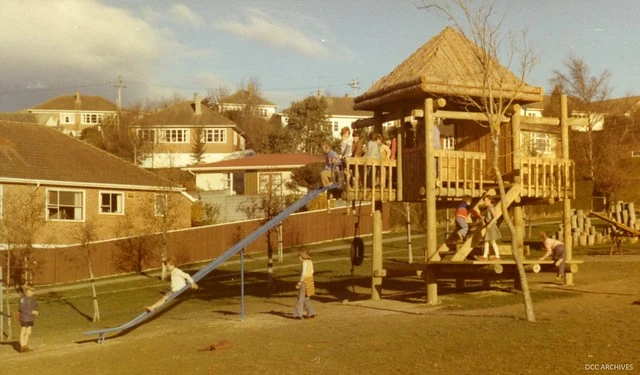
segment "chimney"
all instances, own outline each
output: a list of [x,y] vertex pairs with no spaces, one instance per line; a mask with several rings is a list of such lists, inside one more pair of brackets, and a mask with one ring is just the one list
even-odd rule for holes
[[74,109],[77,110],[81,109],[81,99],[79,91],[78,90],[75,94],[74,99],[75,97],[74,105]]
[[196,115],[200,115],[202,113],[201,104],[200,98],[198,93],[194,93],[194,103],[195,113]]
[[345,98],[349,98],[349,93],[345,93],[344,96]]

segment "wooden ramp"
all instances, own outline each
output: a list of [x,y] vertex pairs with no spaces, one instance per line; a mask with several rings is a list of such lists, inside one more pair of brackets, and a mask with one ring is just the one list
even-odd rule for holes
[[599,213],[595,212],[590,212],[589,216],[596,217],[610,224],[630,237],[640,237],[640,231],[630,227],[622,223],[618,222]]

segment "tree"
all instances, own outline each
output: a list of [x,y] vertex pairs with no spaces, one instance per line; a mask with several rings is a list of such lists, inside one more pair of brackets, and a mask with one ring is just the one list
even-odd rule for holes
[[93,267],[91,253],[91,242],[95,241],[97,237],[97,230],[93,222],[86,221],[83,225],[79,227],[75,234],[76,240],[80,242],[81,246],[86,252],[86,258],[92,291],[93,307],[94,308],[92,320],[94,322],[100,321],[100,313],[97,292],[96,293],[95,277],[93,271]]
[[271,149],[277,148],[282,152],[299,152],[308,153],[314,155],[319,155],[323,152],[321,146],[324,141],[331,138],[330,125],[326,115],[327,103],[324,97],[320,96],[310,96],[299,102],[293,102],[289,110],[287,124],[281,131],[273,135],[269,141]]
[[[517,267],[522,288],[527,321],[535,321],[535,318],[525,271],[518,248],[516,229],[506,207],[504,181],[499,166],[500,144],[502,133],[502,119],[511,111],[515,99],[525,84],[525,79],[537,63],[537,59],[532,50],[528,47],[526,30],[519,34],[502,35],[502,25],[505,15],[498,19],[494,7],[495,1],[484,1],[474,9],[471,0],[453,0],[449,1],[425,1],[423,8],[445,16],[453,24],[455,29],[476,45],[473,58],[479,68],[478,72],[482,94],[477,97],[465,95],[461,96],[464,105],[485,114],[490,132],[493,153],[493,157],[490,163],[500,191],[503,218],[511,234],[513,254]],[[498,60],[498,56],[506,56],[508,62],[504,70]],[[518,66],[517,72],[518,76],[514,81],[511,67],[515,62]]]
[[605,114],[611,109],[607,101],[611,92],[609,84],[611,73],[605,70],[598,75],[591,75],[591,70],[588,64],[582,59],[575,56],[569,56],[564,63],[565,72],[555,70],[551,81],[559,91],[565,93],[572,99],[573,111],[577,111],[588,120],[583,135],[576,134],[572,139],[571,149],[576,157],[585,161],[578,164],[579,171],[585,177],[593,182],[596,191],[601,190],[601,185],[606,182],[596,172],[599,156],[596,152],[595,141],[598,125],[603,123]]
[[[266,223],[276,216],[283,210],[285,202],[284,198],[281,194],[282,186],[282,182],[275,179],[273,175],[268,174],[260,184],[262,188],[261,193],[246,203],[239,205],[238,209],[246,214],[250,218],[263,218],[263,224]],[[273,228],[266,231],[266,238],[268,261],[268,278],[267,283],[270,288],[273,284],[273,241],[272,239],[274,230]]]
[[203,129],[199,127],[194,129],[194,135],[195,141],[192,147],[192,159],[194,160],[194,164],[198,164],[202,162],[204,154],[206,150],[206,144],[203,137]]
[[220,105],[224,99],[231,95],[231,91],[229,87],[225,85],[223,85],[216,88],[207,90],[207,95],[203,102],[203,103],[214,111],[218,113],[221,111]]

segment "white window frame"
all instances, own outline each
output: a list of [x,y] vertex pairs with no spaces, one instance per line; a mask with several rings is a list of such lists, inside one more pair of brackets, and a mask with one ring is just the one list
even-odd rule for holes
[[[123,192],[117,191],[99,191],[99,200],[98,204],[99,208],[99,214],[114,215],[124,215],[125,196]],[[109,195],[109,201],[106,205],[103,201],[103,196]],[[115,211],[111,211],[114,203],[113,200],[114,196],[116,199],[116,206]]]
[[339,121],[333,121],[332,125],[334,126],[332,128],[333,132],[338,132],[340,128],[339,125]]
[[174,128],[172,129],[159,129],[159,143],[190,143],[190,136],[189,129]]
[[75,124],[75,115],[74,113],[70,113],[66,112],[64,113],[60,113],[59,116],[59,123],[62,124]]
[[[85,199],[85,190],[67,189],[57,189],[51,188],[47,189],[46,216],[47,221],[60,221],[83,222],[85,219],[85,212],[86,208]],[[80,203],[74,201],[74,205],[60,204],[60,192],[65,193],[80,194]],[[57,210],[57,216],[59,216],[61,206],[67,208],[71,207],[74,212],[74,218],[70,219],[57,217],[52,217],[51,210]],[[51,193],[57,192],[56,203],[51,203]],[[75,217],[79,214],[80,218]]]
[[441,145],[443,150],[455,150],[455,137],[451,136],[447,136],[445,137],[441,137]]
[[204,135],[204,139],[206,143],[227,143],[227,129],[205,129]]
[[555,158],[556,154],[557,140],[552,134],[539,132],[521,132],[521,142],[527,156]]
[[81,113],[81,124],[88,125],[96,125],[102,122],[103,118],[104,118],[104,114],[100,113]]

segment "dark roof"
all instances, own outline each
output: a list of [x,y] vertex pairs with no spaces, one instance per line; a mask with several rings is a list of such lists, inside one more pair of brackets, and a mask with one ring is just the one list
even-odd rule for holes
[[[67,96],[60,96],[35,106],[31,109],[52,110],[75,110],[98,111],[117,111],[117,105],[99,96],[92,96],[82,95],[78,94]],[[79,107],[76,107],[76,96],[79,96]]]
[[[250,97],[249,91],[242,89],[227,97],[220,100],[220,104],[246,104],[250,102]],[[254,96],[251,100],[253,104],[268,106],[272,106],[276,107],[277,105],[265,99],[258,96]]]
[[257,154],[249,157],[221,161],[212,163],[202,164],[181,169],[195,171],[212,171],[257,169],[287,169],[298,168],[308,164],[323,162],[324,158],[307,154]]
[[[418,98],[430,94],[434,96],[446,95],[455,96],[480,96],[484,73],[475,56],[482,51],[477,46],[463,35],[451,27],[446,27],[441,33],[431,39],[400,64],[390,73],[379,80],[371,86],[367,92],[355,98],[356,109],[372,110],[382,104],[408,98]],[[502,82],[503,89],[516,89],[523,81],[496,61],[492,74],[492,82]],[[516,102],[524,103],[542,100],[542,88],[526,85],[519,88]]]
[[138,124],[154,126],[159,125],[180,125],[203,126],[231,126],[236,127],[235,123],[215,112],[211,108],[201,104],[201,114],[197,115],[194,101],[184,101],[159,111],[145,116],[137,122]]
[[373,112],[369,111],[355,110],[353,109],[354,101],[353,97],[346,96],[344,97],[325,97],[327,104],[327,108],[326,112],[328,115],[339,116],[355,116],[362,117],[364,116],[369,117],[373,116]]
[[0,121],[0,181],[24,180],[49,184],[59,184],[80,186],[107,186],[113,188],[160,190],[170,187],[177,188],[173,183],[102,150],[46,126],[14,122]]
[[27,123],[38,123],[37,115],[29,112],[13,112],[9,113],[0,113],[0,121],[11,121]]

